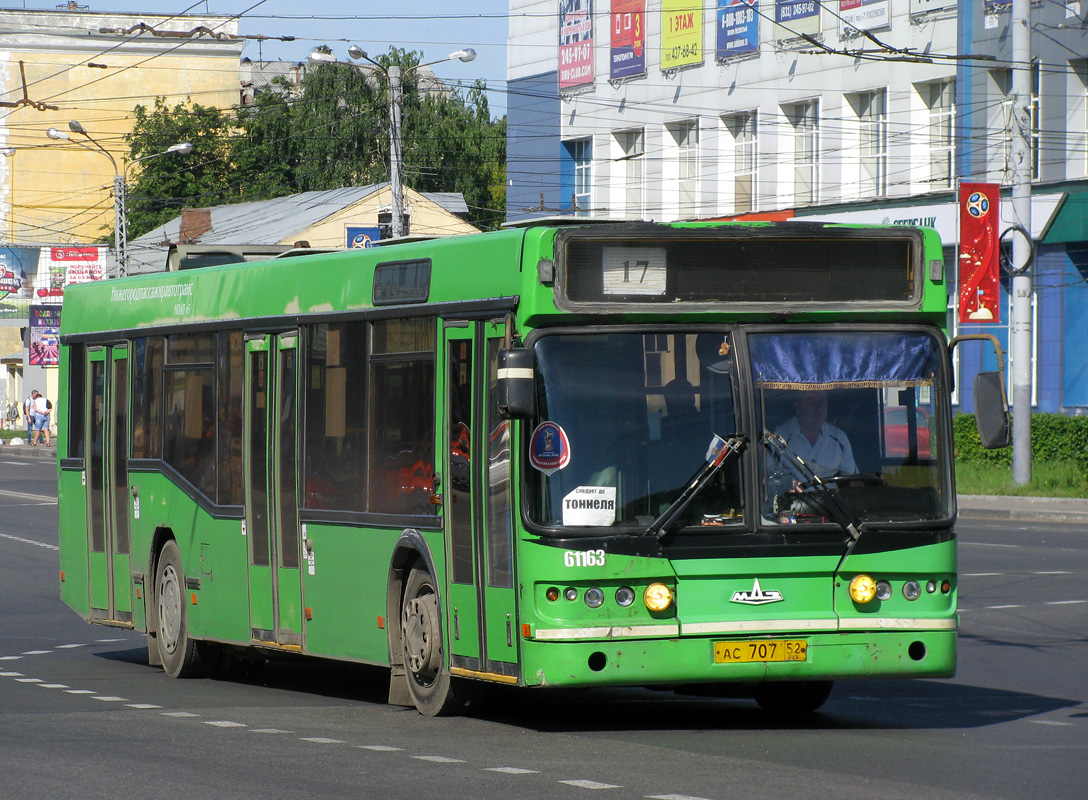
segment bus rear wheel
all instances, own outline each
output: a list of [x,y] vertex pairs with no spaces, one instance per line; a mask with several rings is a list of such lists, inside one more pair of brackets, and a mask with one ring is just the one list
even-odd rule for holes
[[412,701],[419,712],[427,716],[440,716],[453,714],[460,710],[462,705],[457,698],[453,681],[445,664],[441,616],[435,582],[427,571],[412,568],[406,583],[401,608],[401,635],[407,684]]
[[833,686],[833,681],[788,681],[786,682],[766,682],[758,685],[755,690],[754,699],[765,711],[782,715],[796,715],[814,712],[824,705],[830,694]]
[[213,646],[193,640],[188,636],[184,577],[179,549],[172,539],[163,545],[157,564],[155,589],[157,619],[156,646],[164,671],[172,678],[200,677],[207,674],[213,665],[211,660]]

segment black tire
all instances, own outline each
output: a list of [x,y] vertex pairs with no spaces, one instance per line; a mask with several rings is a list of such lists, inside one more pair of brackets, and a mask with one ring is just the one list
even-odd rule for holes
[[755,690],[754,699],[765,710],[771,713],[782,715],[797,715],[815,712],[827,701],[833,686],[833,681],[792,681],[790,682],[766,682],[758,685]]
[[155,640],[162,666],[167,675],[174,678],[201,677],[207,675],[214,666],[215,646],[191,639],[188,635],[184,577],[179,549],[173,540],[168,540],[160,552],[156,569],[155,589],[157,630]]
[[407,684],[413,704],[421,714],[428,716],[444,716],[458,713],[463,707],[457,696],[454,684],[445,663],[441,616],[435,582],[428,572],[418,569],[412,569],[407,580],[401,605],[401,635]]

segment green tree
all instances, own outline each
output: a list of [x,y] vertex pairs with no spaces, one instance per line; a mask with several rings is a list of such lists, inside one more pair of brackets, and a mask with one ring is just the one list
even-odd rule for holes
[[[189,156],[156,158],[141,163],[129,193],[129,236],[136,237],[178,214],[183,206],[205,206],[269,198],[294,193],[377,183],[389,180],[389,119],[387,78],[378,68],[331,63],[308,69],[300,95],[292,97],[286,84],[258,94],[254,105],[224,112],[185,102],[171,108],[160,97],[152,110],[138,106],[133,131],[129,136],[130,160],[155,153],[181,141],[192,141],[195,150]],[[402,98],[403,184],[420,192],[461,192],[470,208],[470,221],[483,228],[496,227],[503,219],[505,204],[505,119],[491,120],[484,85],[478,82],[466,93],[446,88],[417,67],[421,56],[416,52],[394,48],[375,59],[385,68],[398,63],[404,72]]]
[[151,158],[134,165],[127,171],[130,180],[126,204],[130,239],[136,237],[177,216],[182,206],[205,206],[230,202],[238,196],[237,188],[231,184],[231,116],[218,109],[185,101],[169,108],[164,98],[156,98],[154,110],[138,105],[134,111],[135,125],[127,137],[130,147],[128,163],[164,152],[171,146],[187,141],[193,143],[193,151],[186,156],[174,154]]

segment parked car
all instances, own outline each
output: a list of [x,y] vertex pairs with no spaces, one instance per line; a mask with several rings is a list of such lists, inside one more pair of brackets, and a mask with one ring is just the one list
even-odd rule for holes
[[[892,407],[885,410],[884,417],[885,454],[889,457],[906,457],[909,451],[908,407]],[[917,431],[917,456],[922,459],[931,457],[930,439],[931,435],[929,413],[920,408],[914,408]]]

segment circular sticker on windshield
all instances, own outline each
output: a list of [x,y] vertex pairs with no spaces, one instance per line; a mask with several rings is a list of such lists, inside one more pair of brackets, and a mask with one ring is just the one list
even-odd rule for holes
[[565,432],[558,424],[549,421],[539,424],[533,432],[530,443],[530,461],[533,467],[547,475],[551,474],[566,467],[570,460],[570,446],[568,438]]

